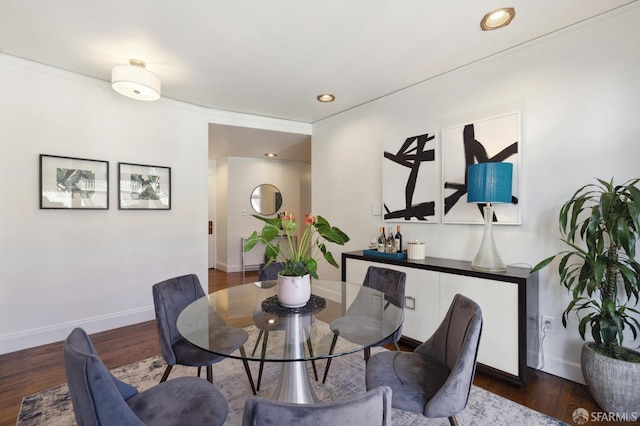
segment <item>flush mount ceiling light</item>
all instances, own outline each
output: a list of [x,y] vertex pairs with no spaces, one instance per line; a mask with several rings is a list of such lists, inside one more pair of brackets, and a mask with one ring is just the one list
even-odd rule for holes
[[483,31],[488,31],[497,29],[502,28],[510,24],[510,22],[514,19],[515,15],[515,9],[511,7],[507,8],[501,8],[488,13],[482,18],[480,25]]
[[146,101],[154,101],[160,98],[161,90],[161,82],[158,76],[145,68],[146,64],[142,61],[135,59],[130,59],[129,65],[117,65],[112,68],[112,88],[117,92],[123,95],[134,99]]
[[317,96],[317,100],[321,102],[332,102],[335,100],[335,96],[331,94],[322,94]]
[[267,153],[263,155],[267,156],[265,157],[273,158],[277,157],[277,154],[273,153]]

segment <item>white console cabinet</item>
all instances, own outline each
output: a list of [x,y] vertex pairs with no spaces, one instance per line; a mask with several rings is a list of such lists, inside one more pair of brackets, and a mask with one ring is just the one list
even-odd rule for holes
[[435,258],[416,261],[399,260],[365,256],[361,250],[342,254],[342,280],[354,283],[362,283],[368,267],[372,265],[401,271],[407,274],[405,293],[405,320],[403,326],[403,342],[412,345],[416,345],[428,339],[436,329],[445,315],[456,293],[460,293],[470,298],[480,305],[483,315],[483,328],[478,356],[478,370],[518,385],[527,385],[529,373],[528,365],[536,367],[538,334],[537,327],[527,328],[527,317],[537,318],[538,302],[537,274],[530,274],[528,269],[509,267],[505,273],[492,273],[473,270],[469,262]]

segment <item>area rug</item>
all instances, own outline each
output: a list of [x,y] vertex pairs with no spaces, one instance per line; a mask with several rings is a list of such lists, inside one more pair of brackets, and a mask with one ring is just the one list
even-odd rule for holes
[[[485,425],[500,426],[525,425],[529,426],[542,425],[567,425],[562,422],[477,387],[473,386],[468,404],[465,410],[457,416],[460,425]],[[67,385],[63,384],[23,398],[16,426],[41,425],[51,426],[58,425],[76,425]],[[314,392],[323,401],[328,401],[345,399],[365,391],[365,366],[361,352],[334,358],[326,385],[312,380]],[[252,394],[241,360],[228,359],[214,365],[214,383],[226,398],[229,404],[229,414],[225,424],[230,426],[241,425],[245,400]],[[113,370],[114,375],[142,390],[158,384],[166,365],[160,356],[156,356],[142,361],[121,367]],[[396,426],[433,425],[449,426],[448,419],[428,419],[420,415],[393,409],[391,422]],[[277,383],[280,365],[276,363],[266,363],[264,370],[259,396],[267,398],[271,395]],[[177,366],[172,370],[169,380],[176,377],[196,375],[196,368]],[[258,374],[258,363],[250,363],[255,381]],[[325,361],[316,361],[319,375],[324,371]],[[372,353],[385,349],[373,348]]]

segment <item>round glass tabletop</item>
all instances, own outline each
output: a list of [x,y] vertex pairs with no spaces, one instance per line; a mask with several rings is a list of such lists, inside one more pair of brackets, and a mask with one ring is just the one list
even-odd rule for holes
[[[235,331],[235,339],[239,328],[247,332],[248,337],[244,345],[247,360],[278,362],[299,361],[332,357],[362,350],[380,343],[400,328],[404,319],[403,310],[385,297],[384,293],[367,287],[338,281],[312,280],[312,297],[306,307],[290,309],[279,305],[276,294],[276,280],[244,284],[215,292],[192,303],[179,316],[177,322],[178,331],[189,342],[203,349],[216,354],[239,359],[243,358],[239,351],[230,352],[228,341]],[[292,351],[291,345],[298,345],[298,349]]]

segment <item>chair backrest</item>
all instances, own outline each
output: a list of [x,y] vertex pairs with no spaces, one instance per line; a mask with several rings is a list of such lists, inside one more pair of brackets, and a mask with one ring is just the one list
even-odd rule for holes
[[373,266],[369,266],[362,285],[384,292],[387,301],[396,305],[402,308],[405,306],[405,291],[406,273],[386,268],[377,267]]
[[447,417],[452,414],[440,414],[444,412],[449,413],[462,411],[467,403],[476,368],[476,363],[483,322],[481,308],[474,301],[460,294],[456,294],[443,320],[438,328],[428,340],[416,348],[416,352],[434,359],[450,371],[447,381],[425,407],[425,417]]
[[381,386],[348,400],[313,404],[298,404],[275,401],[258,397],[249,398],[245,404],[243,420],[243,426],[262,426],[285,425],[307,426],[328,425],[375,426],[384,426],[391,425],[391,402],[392,396],[391,389],[386,386]]
[[182,339],[176,324],[178,316],[186,306],[205,295],[198,278],[195,274],[191,274],[173,278],[154,284],[152,288],[154,303],[161,353],[165,361],[170,365],[176,365],[176,357],[172,348],[173,344]]
[[76,327],[65,340],[63,347],[64,364],[70,393],[76,419],[79,426],[117,425],[139,425],[143,424],[128,406],[125,400],[137,394],[137,389],[114,377],[109,371],[99,357],[90,339],[84,330]]
[[[363,286],[369,287],[385,293],[385,304],[393,304],[403,309],[405,305],[405,291],[406,273],[386,268],[377,267],[373,266],[369,266],[363,282]],[[383,343],[398,342],[402,336],[402,325],[394,334],[385,340]]]
[[265,267],[265,263],[262,263],[259,267],[259,274],[258,281],[276,280],[279,272],[281,272],[284,268],[284,264],[278,262],[274,262]]

